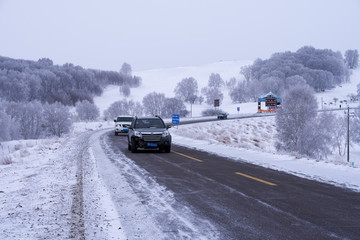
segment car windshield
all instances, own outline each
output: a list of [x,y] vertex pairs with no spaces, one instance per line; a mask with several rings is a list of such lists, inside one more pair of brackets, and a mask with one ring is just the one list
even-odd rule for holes
[[118,117],[116,121],[119,122],[132,122],[132,119],[134,118],[130,117]]
[[165,128],[164,123],[159,119],[137,119],[135,123],[135,128]]

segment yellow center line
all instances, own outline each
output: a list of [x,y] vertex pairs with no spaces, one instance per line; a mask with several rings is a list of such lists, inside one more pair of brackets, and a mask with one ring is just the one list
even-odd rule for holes
[[170,151],[174,153],[185,157],[199,162],[204,162],[201,160],[190,156],[177,152],[176,152],[172,150]]
[[258,178],[254,177],[251,176],[243,173],[237,172],[235,172],[235,174],[243,176],[247,178],[253,179],[253,180],[257,181],[273,186],[277,186],[277,184],[272,183]]

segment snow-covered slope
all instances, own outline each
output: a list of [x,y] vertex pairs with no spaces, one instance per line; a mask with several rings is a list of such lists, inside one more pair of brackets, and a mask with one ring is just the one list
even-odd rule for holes
[[[141,102],[144,96],[151,92],[164,93],[166,97],[174,97],[174,90],[177,84],[184,78],[192,77],[196,79],[198,83],[199,91],[204,87],[207,86],[209,78],[212,73],[218,73],[224,81],[228,81],[231,78],[241,79],[242,77],[239,72],[241,67],[253,63],[250,61],[225,61],[197,66],[158,69],[136,72],[133,74],[142,78],[142,85],[137,88],[131,89],[131,94],[130,99]],[[123,99],[123,97],[119,91],[119,87],[115,86],[109,86],[104,91],[103,95],[94,99],[95,104],[99,107],[101,114],[106,109],[114,102]],[[230,113],[236,114],[238,104],[233,104],[225,89],[224,100],[221,106],[222,109]],[[193,116],[200,116],[202,111],[203,110],[209,108],[209,106],[203,103],[204,104],[197,104],[193,105]],[[240,111],[244,113],[256,112],[256,104],[252,103],[248,104],[244,104]],[[188,110],[190,110],[190,105],[187,105]]]
[[[131,94],[130,99],[141,102],[144,96],[151,92],[164,93],[166,97],[174,97],[174,90],[176,86],[183,78],[194,77],[198,83],[199,91],[208,84],[208,80],[211,73],[219,73],[223,80],[227,81],[231,78],[242,79],[240,72],[241,67],[253,63],[250,61],[225,61],[197,66],[158,69],[136,72],[133,74],[141,77],[143,81],[141,86],[137,88],[131,89]],[[318,100],[319,109],[338,108],[341,100],[350,100],[349,95],[357,93],[357,86],[360,82],[360,69],[357,69],[352,72],[349,83],[345,83],[331,90],[315,94]],[[219,107],[230,114],[245,114],[257,112],[257,103],[251,102],[252,103],[235,104],[231,102],[227,89],[223,88],[224,99]],[[104,91],[103,95],[94,99],[95,103],[99,108],[101,113],[106,109],[114,102],[124,98],[119,91],[119,87],[115,86],[108,86]],[[212,107],[204,103],[202,104],[194,104],[192,107],[193,113],[193,117],[201,116],[201,111]],[[190,112],[190,104],[185,103],[186,107]],[[351,104],[352,107],[358,106],[357,102]],[[338,99],[335,105],[334,97]],[[237,112],[237,107],[240,107],[240,112]],[[344,102],[341,107],[345,107]]]

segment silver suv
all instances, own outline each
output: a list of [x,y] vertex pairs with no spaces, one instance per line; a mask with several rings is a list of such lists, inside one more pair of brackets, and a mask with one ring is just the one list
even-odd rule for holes
[[168,130],[169,126],[168,127],[160,117],[156,116],[157,117],[135,117],[133,120],[129,129],[128,138],[128,148],[132,153],[137,152],[137,148],[146,149],[156,149],[163,150],[167,153],[169,153],[171,149],[171,136]]

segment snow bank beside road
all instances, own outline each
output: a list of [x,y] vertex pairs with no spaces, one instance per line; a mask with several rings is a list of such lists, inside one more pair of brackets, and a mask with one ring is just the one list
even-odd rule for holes
[[[37,141],[37,145],[31,147],[23,148],[26,142],[16,142],[17,147],[12,154],[14,163],[7,165],[0,165],[0,239],[66,239],[70,230],[69,218],[71,214],[70,210],[72,204],[70,187],[75,181],[75,168],[72,159],[62,159],[65,161],[59,161],[60,157],[58,150],[63,142],[52,138],[52,140]],[[19,153],[26,150],[26,155]],[[70,150],[66,146],[65,151]]]
[[360,146],[354,146],[351,150],[350,160],[354,163],[354,167],[347,163],[345,159],[338,158],[320,161],[315,159],[301,158],[300,157],[277,153],[274,146],[276,139],[276,133],[274,117],[268,117],[266,118],[258,118],[234,120],[229,120],[197,124],[181,125],[170,129],[173,138],[173,143],[187,147],[196,149],[231,158],[237,161],[243,161],[262,166],[290,173],[298,176],[349,188],[360,191]]

